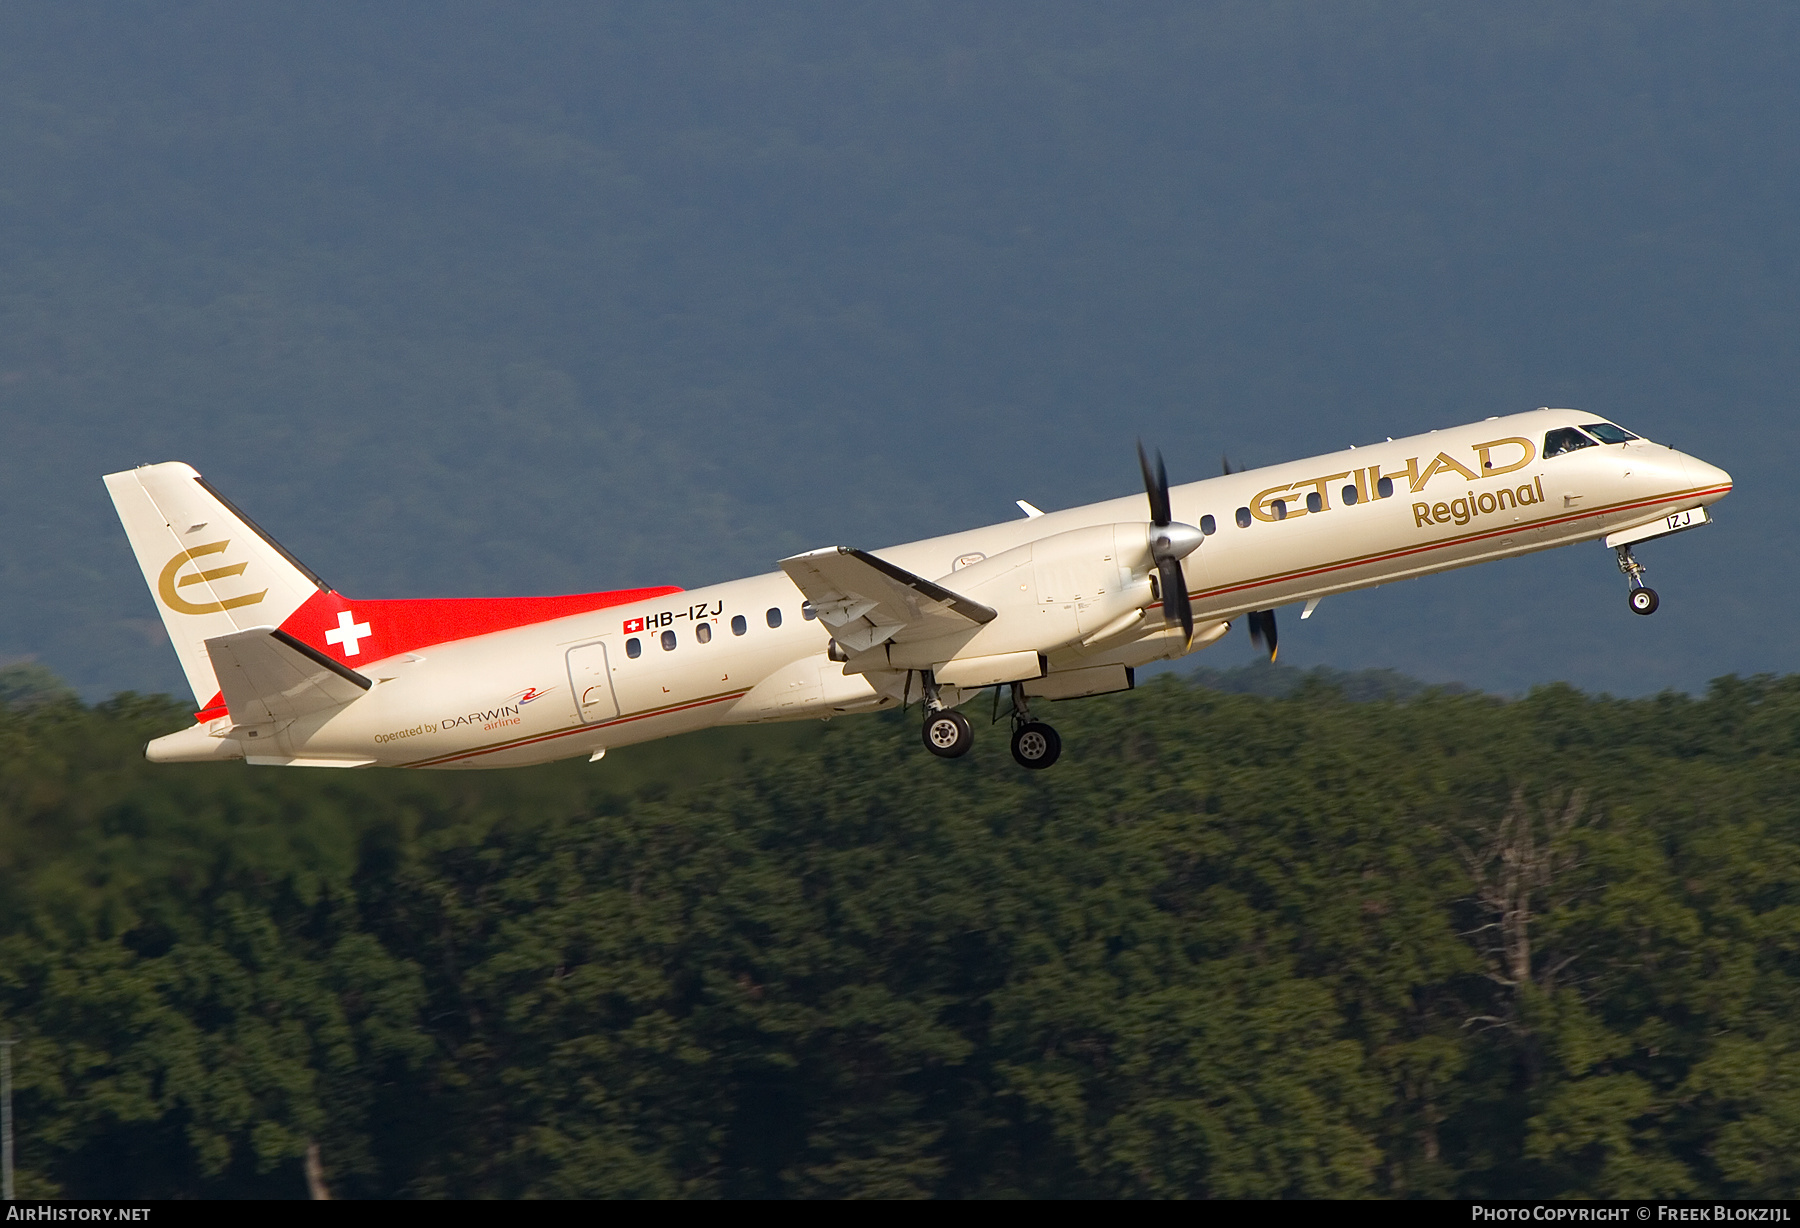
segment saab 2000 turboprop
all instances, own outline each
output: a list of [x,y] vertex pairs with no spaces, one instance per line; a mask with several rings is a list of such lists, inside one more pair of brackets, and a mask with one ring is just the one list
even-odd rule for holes
[[1585,413],[1545,409],[1173,487],[1139,450],[1148,501],[1139,495],[1047,513],[1021,501],[1024,519],[871,552],[836,546],[781,560],[779,571],[690,591],[665,586],[554,597],[430,600],[352,600],[327,585],[180,462],[107,475],[106,483],[200,707],[194,725],[148,744],[153,762],[244,759],[262,765],[446,768],[524,765],[584,755],[715,725],[825,717],[919,703],[926,748],[944,758],[966,753],[974,734],[957,707],[987,687],[1010,700],[1013,756],[1026,767],[1048,767],[1061,752],[1058,736],[1029,705],[1131,689],[1135,668],[1211,645],[1242,615],[1274,656],[1275,607],[1352,590],[1595,538],[1616,550],[1633,612],[1657,609],[1631,546],[1709,522],[1708,507],[1732,490],[1723,470]]

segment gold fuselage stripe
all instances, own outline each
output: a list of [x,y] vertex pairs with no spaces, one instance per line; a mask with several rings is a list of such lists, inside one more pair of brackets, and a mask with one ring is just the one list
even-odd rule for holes
[[1680,500],[1730,492],[1732,485],[1725,485],[1672,492],[1647,499],[1620,503],[1531,523],[1515,523],[1508,527],[1463,534],[1443,540],[1400,549],[1374,553],[1321,566],[1303,568],[1191,593],[1193,599],[1214,598],[1237,592],[1405,557],[1476,541],[1540,530],[1601,515]]
[[750,688],[746,687],[694,700],[621,716],[602,722],[584,723],[531,736],[436,756],[395,766],[411,768],[431,767],[459,760],[518,748],[582,732],[595,731],[737,698],[747,693]]
[[[1725,485],[1672,492],[1645,499],[1628,501],[1530,523],[1515,523],[1501,529],[1487,529],[1400,549],[1376,552],[1324,565],[1307,567],[1255,578],[1189,594],[1195,600],[1213,599],[1236,593],[1439,550],[1483,540],[1539,531],[1603,515],[1686,499],[1729,493],[1732,487]],[[595,731],[702,707],[743,696],[751,689],[747,687],[676,704],[619,716],[607,721],[574,725],[544,733],[396,765],[409,768],[426,768],[515,749],[576,734]]]

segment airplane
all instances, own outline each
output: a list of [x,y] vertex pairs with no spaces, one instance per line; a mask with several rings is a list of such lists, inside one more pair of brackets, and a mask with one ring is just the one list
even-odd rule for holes
[[777,571],[688,591],[667,585],[553,597],[355,600],[330,587],[182,462],[165,462],[107,475],[104,480],[198,704],[192,725],[148,742],[153,763],[240,760],[256,765],[454,769],[528,765],[575,757],[718,725],[784,721],[919,706],[925,748],[943,759],[967,754],[976,737],[962,706],[991,690],[995,724],[1005,701],[1017,763],[1042,770],[1060,757],[1061,739],[1032,706],[1132,689],[1137,668],[1206,648],[1243,617],[1273,659],[1277,651],[1276,607],[1305,601],[1304,619],[1328,596],[1596,538],[1615,551],[1633,613],[1651,615],[1659,603],[1632,551],[1637,544],[1704,525],[1733,484],[1724,470],[1588,413],[1547,408],[1417,435],[1170,487],[1162,461],[1137,448],[1145,493],[1046,513],[1020,499],[1021,519],[873,551],[834,545],[780,560]]

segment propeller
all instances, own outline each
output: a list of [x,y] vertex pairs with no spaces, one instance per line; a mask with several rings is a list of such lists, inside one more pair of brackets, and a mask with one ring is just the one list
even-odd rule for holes
[[[1252,611],[1248,614],[1248,628],[1253,644],[1260,648],[1266,645],[1271,663],[1276,660],[1278,645],[1278,633],[1274,610]],[[1236,472],[1226,456],[1221,457],[1223,473],[1229,475]]]
[[1274,610],[1251,611],[1248,616],[1250,635],[1254,644],[1260,647],[1266,644],[1271,664],[1275,661],[1277,653],[1278,635]]
[[1158,570],[1160,596],[1166,616],[1172,610],[1183,631],[1187,642],[1191,644],[1194,626],[1193,611],[1180,561],[1201,544],[1203,536],[1198,528],[1173,522],[1166,469],[1159,450],[1154,471],[1140,439],[1138,453],[1151,513],[1151,551]]

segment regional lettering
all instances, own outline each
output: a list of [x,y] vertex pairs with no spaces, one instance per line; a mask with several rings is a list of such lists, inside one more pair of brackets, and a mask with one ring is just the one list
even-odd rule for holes
[[1480,515],[1488,515],[1499,511],[1534,505],[1544,502],[1540,477],[1532,483],[1520,486],[1515,489],[1504,488],[1479,494],[1470,490],[1465,497],[1433,504],[1418,502],[1411,504],[1416,527],[1429,527],[1434,523],[1463,525]]

